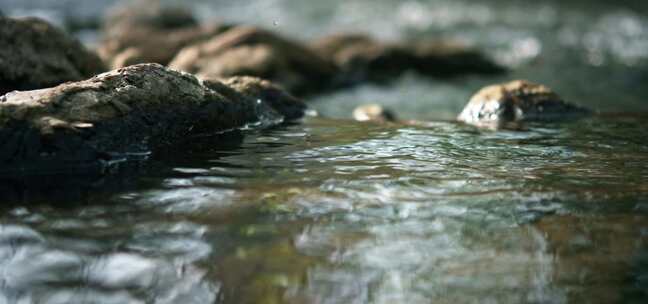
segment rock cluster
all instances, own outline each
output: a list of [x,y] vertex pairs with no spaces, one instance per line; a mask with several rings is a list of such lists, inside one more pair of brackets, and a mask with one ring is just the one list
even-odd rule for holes
[[299,94],[323,89],[339,72],[333,63],[319,56],[312,51],[296,42],[258,28],[247,26],[237,26],[204,42],[189,46],[180,51],[168,66],[172,68],[196,74],[202,78],[214,78],[247,75],[265,78],[283,85],[287,90]]

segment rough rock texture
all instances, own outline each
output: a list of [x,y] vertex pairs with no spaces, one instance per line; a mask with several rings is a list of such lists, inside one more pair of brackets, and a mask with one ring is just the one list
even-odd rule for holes
[[158,2],[146,1],[139,1],[133,5],[121,6],[110,12],[103,26],[104,36],[98,50],[100,56],[114,69],[137,63],[153,63],[168,64],[174,57],[179,50],[188,45],[202,41],[219,34],[228,29],[230,26],[219,24],[212,24],[200,25],[191,12],[183,8],[171,7],[161,7]]
[[305,107],[300,101],[264,81],[255,78],[235,79],[222,82],[212,81],[204,84],[193,76],[168,69],[156,64],[141,64],[105,73],[84,81],[69,83],[48,89],[10,93],[0,97],[0,160],[0,175],[14,174],[49,173],[59,170],[67,171],[70,167],[83,168],[83,164],[95,164],[98,159],[109,159],[117,154],[128,152],[140,152],[167,146],[196,133],[211,133],[240,127],[268,116],[292,119],[300,117]]
[[386,43],[377,41],[366,35],[360,34],[337,34],[322,38],[311,43],[310,48],[325,58],[329,58],[337,64],[344,72],[346,76],[346,81],[353,82],[367,80],[382,80],[391,78],[407,70],[414,70],[426,75],[444,77],[472,73],[496,73],[503,72],[503,69],[492,62],[476,51],[452,44],[432,41],[421,41],[414,43]]
[[190,46],[182,50],[169,65],[173,68],[197,74],[204,78],[213,78],[243,75],[261,77],[280,84],[288,90],[300,94],[306,92],[311,92],[328,86],[339,71],[332,62],[323,59],[312,51],[296,42],[291,41],[264,30],[253,27],[239,26],[231,29],[226,32],[207,41]]
[[559,96],[546,86],[522,80],[517,80],[506,83],[488,86],[477,92],[470,100],[458,117],[459,121],[477,125],[499,125],[514,122],[555,120],[587,114],[589,110],[566,102]]
[[396,116],[393,111],[382,106],[377,104],[368,104],[362,105],[354,109],[353,114],[354,119],[358,121],[363,121],[386,122],[392,122],[396,121]]
[[89,51],[78,41],[57,28],[40,19],[34,18],[25,18],[17,19],[0,17],[0,69],[0,95],[13,90],[26,90],[50,87],[69,81],[76,81],[84,79],[105,71],[104,67],[100,59],[93,53]]

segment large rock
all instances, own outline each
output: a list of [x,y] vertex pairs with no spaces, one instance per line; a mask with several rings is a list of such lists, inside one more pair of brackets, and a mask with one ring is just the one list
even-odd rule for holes
[[284,38],[264,30],[253,27],[239,26],[231,29],[226,32],[207,41],[184,48],[168,66],[196,74],[200,77],[211,78],[246,75],[265,78],[282,85],[288,90],[299,94],[314,91],[328,86],[339,72],[333,63],[322,58],[307,48],[296,42]]
[[198,133],[210,133],[237,128],[270,117],[273,123],[300,117],[306,107],[298,100],[269,83],[255,78],[234,79],[223,82],[213,81],[203,83],[191,75],[174,71],[155,64],[141,64],[105,73],[84,81],[68,83],[53,88],[32,91],[14,92],[0,97],[0,163],[0,175],[43,173],[62,171],[96,164],[98,160],[108,160],[123,153],[147,151],[170,145]]
[[413,43],[388,43],[377,41],[366,35],[360,34],[336,34],[316,40],[310,44],[310,48],[325,58],[331,59],[343,70],[346,76],[346,81],[353,82],[368,80],[385,80],[398,75],[407,70],[414,70],[425,75],[445,77],[464,74],[477,73],[498,73],[504,70],[477,51],[449,43],[432,41],[421,41]]
[[59,29],[42,20],[35,18],[25,18],[17,19],[0,17],[0,95],[13,90],[26,90],[50,87],[69,81],[76,81],[84,79],[105,71],[104,66],[99,58],[93,53],[89,51],[77,40],[71,37]]
[[489,126],[499,126],[509,123],[536,121],[549,121],[575,117],[590,113],[587,109],[568,103],[546,86],[521,80],[517,80],[506,83],[488,86],[477,92],[470,100],[458,117],[459,121],[471,124]]
[[166,65],[175,57],[176,53],[184,47],[207,39],[221,33],[231,26],[216,23],[200,25],[189,10],[178,7],[169,7],[161,6],[155,1],[139,1],[132,5],[118,6],[107,15],[103,28],[103,36],[102,41],[98,49],[99,55],[115,69],[138,63],[157,63]]

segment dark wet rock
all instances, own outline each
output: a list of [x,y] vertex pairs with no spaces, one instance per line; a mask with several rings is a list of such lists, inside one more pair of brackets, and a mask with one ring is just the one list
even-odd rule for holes
[[196,134],[211,133],[238,128],[268,116],[292,119],[300,117],[304,109],[302,103],[265,81],[254,78],[202,82],[192,75],[174,71],[155,64],[141,64],[105,73],[84,81],[67,83],[53,88],[32,91],[14,92],[0,97],[0,160],[0,175],[11,175],[70,172],[75,170],[81,172],[97,170],[101,165],[101,161],[108,161],[123,153],[148,151],[173,145]]
[[491,125],[495,126],[510,123],[532,121],[549,121],[575,117],[590,113],[587,109],[568,103],[546,86],[521,80],[517,80],[506,83],[488,86],[480,90],[474,95],[458,117],[458,121],[478,125]]
[[338,71],[333,63],[324,59],[300,44],[259,28],[244,26],[239,26],[231,29],[226,32],[207,41],[190,46],[182,50],[169,65],[173,68],[193,73],[206,78],[213,78],[243,75],[261,77],[280,84],[288,90],[299,94],[318,90],[329,85],[334,77],[338,76]]
[[178,7],[162,7],[155,1],[140,1],[132,5],[120,6],[113,10],[107,17],[103,27],[104,35],[98,50],[100,56],[114,68],[120,68],[128,65],[140,63],[157,63],[166,65],[171,61],[179,50],[188,45],[202,41],[219,34],[226,30],[229,26],[215,23],[211,24],[200,25],[189,10]]
[[386,122],[392,122],[396,121],[396,117],[395,113],[391,110],[384,107],[378,104],[365,104],[367,105],[362,105],[354,109],[353,114],[354,119],[358,121],[363,121]]
[[0,17],[0,77],[0,95],[13,90],[28,90],[55,86],[68,81],[76,81],[84,79],[105,71],[104,66],[99,58],[93,53],[87,50],[79,41],[68,35],[61,30],[38,18],[23,18],[17,19]]
[[475,50],[445,42],[429,41],[420,41],[413,43],[388,43],[377,41],[366,35],[360,34],[337,34],[322,38],[311,43],[310,47],[322,57],[331,59],[343,70],[346,76],[346,81],[353,82],[367,80],[384,80],[398,75],[407,70],[413,70],[426,75],[444,77],[473,73],[486,74],[503,72],[503,69]]

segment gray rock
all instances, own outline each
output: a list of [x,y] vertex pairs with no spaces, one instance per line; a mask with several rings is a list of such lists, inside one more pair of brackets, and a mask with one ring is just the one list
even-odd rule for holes
[[392,78],[408,70],[414,70],[425,75],[444,77],[457,75],[478,73],[479,74],[500,73],[504,70],[475,50],[445,42],[431,41],[420,41],[413,43],[389,43],[377,41],[366,35],[360,34],[336,34],[313,41],[309,46],[323,58],[328,58],[337,64],[344,73],[346,82],[355,82],[367,80],[383,80]]
[[575,117],[591,113],[587,109],[568,103],[546,86],[522,80],[516,80],[507,83],[488,86],[477,92],[470,100],[458,117],[458,121],[481,126],[501,126],[508,123],[535,121],[549,121]]
[[[0,97],[0,164],[0,175],[63,172],[88,165],[95,166],[98,160],[108,160],[122,153],[148,151],[172,145],[195,134],[210,133],[238,128],[258,121],[266,116],[294,119],[302,115],[305,107],[303,103],[267,82],[256,78],[235,79],[203,82],[191,75],[174,71],[157,64],[141,64],[105,73],[84,81],[67,83],[53,88],[32,91],[14,92]],[[283,121],[275,119],[273,123]]]
[[230,28],[230,26],[216,23],[200,25],[193,15],[191,11],[181,7],[163,7],[156,1],[139,1],[132,5],[119,6],[109,12],[103,27],[103,37],[98,49],[99,55],[115,69],[138,63],[157,63],[166,65],[174,58],[177,52],[186,46],[205,40],[217,35]]
[[84,79],[105,71],[102,61],[93,53],[87,50],[79,41],[68,35],[61,30],[38,18],[23,18],[17,19],[0,17],[0,77],[0,95],[13,90],[26,90],[50,87],[69,81],[76,81]]
[[299,94],[318,90],[329,85],[338,74],[336,66],[330,61],[323,59],[312,51],[298,43],[261,29],[247,26],[239,26],[231,29],[207,41],[190,46],[182,50],[169,65],[173,68],[193,73],[206,78],[213,78],[233,76],[254,76],[264,78],[280,84],[288,90]]

